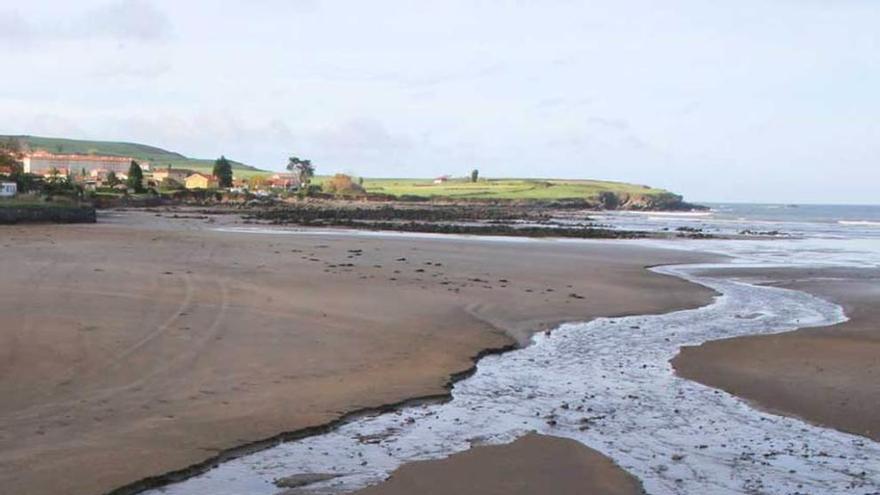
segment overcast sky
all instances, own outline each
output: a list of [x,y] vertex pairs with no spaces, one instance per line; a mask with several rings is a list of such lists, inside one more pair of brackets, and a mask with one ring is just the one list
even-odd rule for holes
[[643,183],[669,188],[693,200],[880,203],[880,0],[586,1],[523,0],[363,1],[284,0],[214,1],[143,0],[0,1],[0,53],[4,69],[0,84],[0,133],[143,142],[197,157],[227,156],[267,169],[281,169],[290,154],[311,158],[321,173],[340,172],[382,177],[462,175],[477,167],[486,176],[597,178]]

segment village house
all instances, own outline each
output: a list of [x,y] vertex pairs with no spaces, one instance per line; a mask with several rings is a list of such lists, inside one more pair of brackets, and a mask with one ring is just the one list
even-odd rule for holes
[[[106,169],[94,169],[89,174],[89,180],[86,180],[85,183],[93,182],[96,187],[105,187],[110,186],[108,179],[111,171]],[[114,173],[118,181],[126,181],[128,178],[127,173]]]
[[439,185],[448,182],[449,178],[450,177],[445,175],[435,178],[433,181],[434,184]]
[[301,186],[299,175],[294,173],[277,173],[272,175],[268,181],[268,185],[273,188],[278,188],[291,190],[299,188]]
[[195,173],[192,169],[173,168],[169,166],[170,167],[155,169],[152,173],[152,179],[157,183],[162,183],[167,180],[171,180],[180,184],[184,184],[187,178]]
[[215,189],[219,186],[216,177],[198,173],[194,173],[186,178],[185,183],[186,189]]
[[[89,174],[94,170],[101,169],[115,172],[116,174],[127,173],[133,158],[129,157],[71,154],[55,154],[43,151],[34,151],[23,156],[22,161],[24,172],[39,175],[49,174],[53,169],[59,171],[63,170],[78,174],[84,173]],[[145,162],[138,162],[143,170],[149,170],[149,164]]]

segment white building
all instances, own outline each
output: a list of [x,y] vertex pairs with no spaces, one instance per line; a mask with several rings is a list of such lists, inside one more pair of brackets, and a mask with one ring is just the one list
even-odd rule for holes
[[0,197],[14,197],[17,193],[17,184],[13,182],[0,182]]
[[[103,170],[112,171],[117,174],[128,172],[132,159],[131,157],[126,157],[91,155],[63,154],[55,154],[42,151],[36,151],[25,155],[22,159],[23,168],[26,173],[45,175],[54,169],[63,174],[78,174],[84,171],[88,174],[94,170]],[[143,171],[149,170],[149,163],[139,162]]]

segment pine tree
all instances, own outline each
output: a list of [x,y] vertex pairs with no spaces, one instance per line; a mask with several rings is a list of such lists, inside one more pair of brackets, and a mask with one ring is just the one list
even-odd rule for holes
[[128,173],[127,186],[132,189],[137,193],[143,192],[143,174],[142,170],[140,166],[136,161],[132,160],[130,166]]
[[232,187],[233,183],[233,173],[231,163],[223,156],[222,156],[214,162],[213,174],[218,180],[219,187],[224,188]]

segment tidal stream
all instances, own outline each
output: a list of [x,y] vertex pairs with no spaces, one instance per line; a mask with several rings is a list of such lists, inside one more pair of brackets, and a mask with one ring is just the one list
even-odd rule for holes
[[343,493],[383,481],[395,468],[407,462],[445,457],[476,445],[507,443],[530,431],[571,438],[603,453],[641,480],[649,494],[880,494],[880,444],[867,439],[761,411],[730,394],[674,376],[670,362],[680,347],[728,337],[783,332],[798,328],[836,324],[847,319],[839,306],[801,292],[700,275],[710,264],[654,268],[656,272],[676,276],[713,288],[721,295],[707,307],[664,314],[602,319],[562,325],[549,335],[536,335],[531,346],[480,360],[476,374],[456,384],[449,402],[356,419],[328,433],[287,443],[222,464],[217,468],[186,481],[148,492],[152,495],[273,495],[284,492],[272,480],[298,474],[321,473],[339,476],[307,486],[301,493]]

